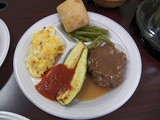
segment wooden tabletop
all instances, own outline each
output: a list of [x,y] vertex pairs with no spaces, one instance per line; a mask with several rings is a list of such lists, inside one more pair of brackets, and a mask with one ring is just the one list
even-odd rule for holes
[[[11,37],[10,44],[9,52],[5,60],[5,61],[0,69],[0,111],[8,111],[20,114],[29,118],[33,120],[60,120],[61,118],[56,117],[49,114],[43,111],[38,108],[26,98],[22,92],[17,84],[13,74],[13,58],[15,49],[17,44],[21,37],[28,28],[36,22],[41,19],[49,15],[56,13],[56,7],[64,0],[8,0],[9,4],[8,9],[0,14],[0,18],[4,20],[8,27],[10,32]],[[137,34],[134,29],[134,25],[132,21],[137,5],[143,0],[127,0],[127,2],[118,8],[111,9],[107,9],[95,6],[91,0],[86,0],[85,3],[87,10],[101,14],[108,17],[112,19],[124,27],[128,31],[135,41],[139,49],[141,54],[143,67],[142,71],[141,80],[138,87],[136,91],[126,104],[125,103],[122,107],[108,115],[96,119],[98,120],[131,120],[160,120],[160,62],[151,56],[141,45]]]

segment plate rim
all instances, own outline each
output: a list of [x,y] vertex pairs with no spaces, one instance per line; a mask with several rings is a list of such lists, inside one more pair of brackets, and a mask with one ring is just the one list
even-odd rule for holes
[[0,55],[0,67],[1,67],[7,55],[9,49],[10,43],[10,33],[8,28],[4,21],[1,19],[0,18],[0,23],[1,23],[3,28],[2,29],[6,32],[5,36],[6,34],[6,39],[3,41],[7,41],[3,43],[5,43],[5,44],[4,48],[6,49],[2,50],[2,55]]
[[138,48],[135,42],[129,33],[119,24],[113,20],[103,15],[97,13],[91,12],[88,11],[89,14],[96,14],[96,15],[104,17],[104,18],[109,20],[111,21],[126,33],[127,36],[131,39],[130,42],[132,42],[133,45],[137,53],[138,58],[136,59],[139,59],[139,71],[138,69],[139,73],[137,79],[138,79],[136,84],[132,92],[130,92],[130,93],[125,99],[124,101],[123,99],[123,102],[109,112],[107,113],[102,113],[98,115],[94,115],[91,117],[92,116],[86,117],[81,117],[83,118],[78,117],[74,117],[68,116],[67,117],[62,115],[59,115],[48,112],[48,110],[44,109],[35,102],[33,101],[32,100],[30,97],[26,92],[20,82],[16,73],[15,69],[15,65],[16,65],[15,61],[16,57],[15,59],[17,48],[18,50],[18,46],[20,42],[23,37],[27,32],[28,31],[37,24],[45,19],[46,19],[54,15],[58,15],[56,14],[58,13],[52,14],[43,18],[36,22],[30,27],[27,30],[23,35],[19,41],[16,48],[14,56],[14,72],[16,80],[20,88],[26,97],[40,109],[52,115],[54,115],[62,118],[73,119],[90,119],[99,117],[109,114],[114,111],[116,110],[126,103],[132,96],[137,88],[139,83],[141,79],[142,67],[142,61],[140,53]]
[[19,114],[14,113],[12,112],[4,111],[0,111],[0,115],[5,116],[3,117],[7,116],[5,117],[9,116],[7,117],[13,117],[14,120],[16,118],[17,120],[17,118],[21,120],[29,120],[31,119],[27,118],[26,117]]

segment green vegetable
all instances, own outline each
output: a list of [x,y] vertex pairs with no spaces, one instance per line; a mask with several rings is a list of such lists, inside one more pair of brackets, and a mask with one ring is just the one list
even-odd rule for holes
[[95,47],[101,46],[102,45],[104,41],[100,39],[97,43]]
[[82,42],[78,42],[76,46],[72,49],[66,58],[64,64],[65,65],[69,68],[72,69],[74,69],[80,57],[82,52],[85,47],[85,46]]
[[95,30],[91,28],[89,28],[82,31],[87,32],[97,32],[103,34],[102,32]]
[[72,35],[72,34],[66,32],[65,29],[62,23],[60,24],[62,25],[60,25],[63,30],[65,31],[67,35],[72,41],[77,42],[77,41]]
[[60,25],[62,29],[66,32],[64,27],[62,23]]
[[91,25],[87,25],[89,26],[86,26],[78,30],[78,31],[82,31],[87,32],[87,31],[94,32],[100,32],[100,33],[108,35],[109,34],[109,30],[106,30],[106,29],[95,26]]
[[91,39],[81,36],[74,34],[72,34],[74,37],[81,41],[86,42],[92,41],[91,40]]
[[67,33],[67,35],[72,41],[77,42],[77,40],[71,35],[73,34]]
[[88,49],[92,49],[93,48],[97,45],[99,41],[99,37],[97,37],[88,47]]
[[76,31],[82,31],[88,29],[92,27],[92,25],[88,25],[86,26],[81,28]]
[[103,35],[104,36],[99,36],[99,40],[100,39],[109,44],[113,45],[115,44],[111,42],[107,37]]
[[95,30],[102,32],[102,33],[107,35],[108,33],[109,35],[109,30],[106,30],[106,29],[95,26],[92,26],[92,29]]
[[104,35],[102,34],[98,32],[99,33],[93,32],[88,32],[80,31],[77,31],[73,32],[73,33],[80,36],[90,37],[88,38],[97,37],[101,35]]
[[88,47],[88,49],[93,49],[91,48],[97,47],[103,44],[103,42],[106,42],[108,44],[114,45],[106,36],[102,35],[103,36],[98,36]]
[[[87,26],[86,26],[75,31],[71,33],[66,33],[71,40],[75,42],[77,42],[77,40],[83,41],[84,42],[88,42],[92,40],[95,40],[97,38],[101,41],[98,46],[99,46],[103,43],[102,40],[106,42],[107,43],[114,45],[105,35],[109,34],[109,31],[103,28],[97,27],[98,26],[89,25]],[[90,48],[94,48],[91,46],[96,46],[94,42],[92,42],[94,43],[90,45],[89,48],[92,47]],[[63,28],[65,32],[65,30],[63,24],[61,24],[62,30]],[[96,41],[98,41],[97,39]]]
[[63,105],[65,106],[72,102],[73,98],[74,99],[81,89],[84,82],[87,69],[87,59],[88,51],[87,46],[83,51],[79,60],[76,68],[75,71],[74,75],[71,81],[71,86],[72,88],[67,90],[63,93],[57,96],[56,98],[58,101],[59,102]]

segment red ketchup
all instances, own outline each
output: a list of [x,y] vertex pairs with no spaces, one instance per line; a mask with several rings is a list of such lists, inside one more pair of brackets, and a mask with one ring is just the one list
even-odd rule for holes
[[52,100],[56,100],[56,97],[60,94],[64,92],[69,89],[71,89],[71,81],[73,77],[75,70],[73,69],[66,68],[68,67],[62,64],[60,64],[54,67],[50,70],[48,71],[50,72],[46,72],[44,76],[42,76],[42,78],[41,82],[37,85],[35,85],[35,87],[40,94],[47,98]]

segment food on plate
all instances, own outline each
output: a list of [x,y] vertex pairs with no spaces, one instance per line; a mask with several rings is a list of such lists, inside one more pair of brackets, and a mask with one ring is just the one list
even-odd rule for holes
[[89,42],[90,40],[90,39],[83,36],[78,35],[74,34],[72,35],[78,40],[85,42]]
[[87,59],[88,51],[87,46],[83,51],[79,60],[75,69],[75,73],[72,79],[71,84],[71,89],[69,89],[63,93],[58,95],[57,98],[58,101],[63,105],[67,105],[74,99],[81,89],[84,81],[85,79],[87,67]]
[[78,62],[80,57],[83,50],[86,46],[81,42],[78,42],[76,46],[72,49],[66,58],[66,59],[64,63],[68,68],[73,69],[74,69],[77,64],[77,62]]
[[73,35],[69,33],[67,34],[70,39],[74,42],[78,42],[77,41],[73,36]]
[[63,105],[68,105],[75,97],[81,89],[82,86],[85,78],[87,67],[87,60],[88,50],[86,46],[81,42],[79,42],[71,51],[68,55],[64,63],[65,64],[60,64],[54,67],[45,74],[42,78],[41,82],[35,86],[38,92],[44,96],[52,100],[56,100],[62,104]]
[[71,33],[67,33],[62,23],[61,24],[61,28],[65,31],[67,35],[73,42],[77,42],[77,41],[73,36]]
[[93,81],[99,85],[99,86],[106,87],[115,87],[119,85],[123,82],[125,68],[126,66],[126,55],[122,52],[121,52],[117,49],[116,49],[114,45],[110,44],[106,44],[103,46],[101,46],[91,49],[88,60],[88,72],[91,76]]
[[93,25],[89,25],[80,29],[83,31],[96,32],[97,32],[107,35],[109,34],[109,30],[107,30],[103,28],[98,27]]
[[[81,28],[70,33],[66,33],[69,38],[74,42],[82,41],[83,42],[97,41],[96,43],[99,42],[98,45],[95,46],[99,46],[104,42],[111,43],[111,42],[107,37],[108,33],[109,35],[109,30],[106,30],[106,29],[91,25],[87,25],[87,26]],[[64,28],[63,24],[61,24],[61,28],[66,32]],[[92,42],[94,43],[96,42]]]
[[62,42],[57,36],[56,38],[56,33],[55,29],[51,26],[47,27],[44,27],[42,30],[38,31],[35,33],[28,50],[28,54],[26,58],[25,59],[26,67],[33,78],[34,77],[41,77],[44,73],[46,71],[54,66],[55,62],[55,58],[59,55],[63,53],[65,49],[65,45]]
[[91,49],[102,45],[104,41],[107,45],[108,44],[115,45],[105,36],[98,36],[92,43],[88,45],[88,49]]
[[75,34],[78,35],[91,38],[97,37],[103,35],[99,32],[90,32],[86,31],[88,32],[82,31],[75,31]]
[[89,17],[86,9],[82,1],[83,0],[66,0],[57,7],[57,10],[59,14],[61,20],[67,33],[71,32],[85,26],[89,24]]
[[47,98],[51,100],[56,100],[57,95],[64,92],[68,89],[71,89],[71,85],[70,84],[72,79],[75,72],[75,70],[74,69],[70,69],[66,66],[64,64],[60,64],[56,66],[49,70],[42,78],[39,84],[38,83],[35,87],[40,94]]
[[101,87],[96,84],[92,79],[88,73],[87,73],[81,90],[76,97],[78,100],[82,101],[86,101],[96,99],[108,93],[111,89],[112,88],[106,87]]
[[[112,88],[116,87],[122,83],[124,78],[124,74],[127,60],[126,59],[126,55],[118,50],[113,43],[109,40],[108,36],[110,31],[93,25],[89,25],[89,18],[86,10],[82,0],[67,0],[61,4],[56,8],[60,16],[62,22],[61,25],[62,28],[70,39],[75,42],[78,42],[74,48],[69,52],[65,59],[63,64],[59,64],[54,66],[55,61],[55,57],[59,54],[63,53],[65,48],[61,41],[56,38],[54,33],[52,39],[53,41],[46,44],[54,44],[47,47],[54,46],[54,48],[49,50],[46,54],[53,55],[53,59],[47,62],[47,67],[43,67],[43,71],[39,75],[39,71],[37,72],[39,76],[43,75],[40,83],[35,86],[38,92],[47,98],[53,100],[57,101],[61,104],[65,106],[71,103],[76,96],[81,100],[88,100],[95,99],[103,95],[107,92]],[[50,31],[45,29],[40,32],[39,38],[34,37],[35,40],[41,40],[40,45],[47,41],[47,42],[51,40],[51,35],[48,32]],[[29,52],[33,54],[36,49],[37,45],[32,44],[35,42],[32,42]],[[37,63],[37,58],[32,64],[35,67],[28,67],[34,69],[38,66],[33,63],[39,64],[40,62]],[[90,42],[87,47],[83,42]],[[58,43],[52,43],[55,38]],[[43,45],[40,50],[43,54]],[[48,57],[44,57],[43,59],[48,60]],[[29,60],[27,55],[26,62]],[[48,33],[44,35],[41,33]],[[89,57],[87,56],[89,52]]]

